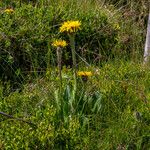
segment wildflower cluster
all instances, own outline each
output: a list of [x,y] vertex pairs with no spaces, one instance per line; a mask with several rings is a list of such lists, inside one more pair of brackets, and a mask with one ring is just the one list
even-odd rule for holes
[[74,33],[75,32],[79,30],[80,30],[81,22],[77,21],[66,21],[68,22],[64,22],[60,28],[60,32]]
[[66,47],[67,45],[66,41],[64,40],[56,40],[51,44],[55,47]]

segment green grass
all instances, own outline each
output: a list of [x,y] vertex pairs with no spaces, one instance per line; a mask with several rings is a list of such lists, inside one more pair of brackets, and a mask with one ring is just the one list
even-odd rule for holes
[[[32,83],[25,86],[23,91],[11,93],[8,97],[3,97],[1,101],[0,110],[9,114],[11,114],[15,117],[24,119],[24,120],[32,122],[35,126],[16,120],[1,116],[1,142],[2,148],[7,148],[11,147],[13,149],[22,148],[33,149],[36,147],[39,149],[60,149],[63,144],[65,149],[116,149],[123,146],[127,149],[132,149],[131,146],[136,147],[133,149],[148,149],[149,145],[150,131],[149,125],[150,123],[149,116],[150,107],[149,103],[150,97],[149,82],[150,72],[139,64],[122,62],[108,63],[100,68],[98,72],[89,78],[87,82],[83,82],[79,77],[78,82],[78,86],[75,101],[72,101],[72,76],[70,75],[70,71],[64,73],[67,78],[63,78],[63,89],[62,95],[60,98],[57,91],[59,86],[59,82],[50,78],[47,79],[43,78],[38,79]],[[61,98],[63,101],[63,108],[61,107]],[[61,118],[63,114],[63,122]]]
[[[1,8],[0,33],[0,112],[6,113],[6,115],[0,113],[0,149],[50,149],[59,150],[63,149],[74,150],[125,150],[148,150],[150,146],[150,79],[150,71],[148,66],[143,66],[142,61],[146,27],[145,20],[147,9],[145,7],[146,1],[135,3],[129,0],[127,1],[122,0],[118,1],[79,0],[60,0],[55,1],[41,0],[35,3],[22,1],[7,1],[0,2]],[[76,34],[75,43],[77,62],[77,70],[82,71],[92,71],[92,76],[86,78],[78,77],[74,79],[73,72],[71,50],[68,35],[59,32],[59,28],[62,23],[68,20],[78,20],[82,22],[81,30]],[[51,46],[52,41],[58,38],[62,38],[68,42],[68,46],[62,50],[62,83],[60,86],[60,79],[58,75],[56,49]],[[10,6],[14,8],[14,13],[10,14],[5,13],[4,10]]]
[[[114,58],[115,57],[139,60],[143,54],[143,45],[145,38],[146,27],[143,22],[136,21],[136,17],[128,17],[126,11],[123,9],[119,9],[112,5],[104,4],[98,1],[89,1],[84,0],[80,1],[63,1],[52,2],[52,3],[44,1],[35,6],[30,3],[22,3],[21,8],[18,2],[13,1],[14,4],[1,2],[2,4],[0,26],[1,33],[0,34],[0,46],[1,50],[0,63],[1,77],[8,80],[17,81],[21,78],[25,78],[27,72],[34,71],[45,71],[47,67],[56,65],[56,54],[55,49],[50,46],[54,38],[62,38],[68,42],[69,42],[68,37],[64,34],[59,33],[58,29],[63,21],[72,20],[78,20],[82,22],[82,29],[76,36],[76,48],[77,54],[84,58],[87,62],[99,65],[103,62]],[[63,58],[63,65],[72,65],[71,58],[70,47],[64,48]],[[5,8],[12,6],[15,12],[11,14],[4,13]],[[80,61],[80,57],[76,58]]]

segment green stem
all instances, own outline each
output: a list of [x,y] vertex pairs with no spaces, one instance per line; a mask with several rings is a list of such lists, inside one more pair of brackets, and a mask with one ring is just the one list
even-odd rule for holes
[[[71,35],[69,34],[70,43],[71,47],[72,56],[73,66],[73,70],[74,82],[74,86],[72,87],[74,87],[73,91],[72,95],[73,93],[72,98],[72,103],[75,103],[75,99],[77,88],[77,74],[76,61],[75,46],[75,35],[73,34]],[[72,110],[72,113],[75,113],[75,110]]]
[[72,54],[73,68],[74,79],[75,83],[75,88],[77,84],[77,75],[76,62],[75,48],[75,35],[69,35],[71,48]]
[[60,112],[60,116],[62,123],[64,120],[63,115],[63,111],[64,105],[62,97],[62,75],[61,66],[62,52],[60,47],[57,47],[57,59],[58,67],[59,81],[59,97],[61,104]]
[[60,47],[57,47],[57,57],[58,67],[58,71],[60,82],[60,90],[61,92],[62,84],[62,78],[61,65],[62,54],[61,49]]

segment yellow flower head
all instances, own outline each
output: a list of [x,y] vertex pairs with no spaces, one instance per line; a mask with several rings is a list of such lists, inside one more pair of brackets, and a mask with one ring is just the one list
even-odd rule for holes
[[10,9],[5,9],[5,11],[3,12],[8,13],[13,13],[15,11],[13,9],[9,8]]
[[58,40],[55,40],[52,44],[52,46],[57,47],[66,47],[67,45],[66,41],[64,40],[60,40],[62,39]]
[[92,72],[90,70],[89,72],[85,71],[81,71],[77,72],[77,75],[83,77],[87,77],[92,76]]
[[72,33],[76,32],[81,29],[80,26],[81,26],[81,22],[79,21],[66,21],[68,22],[64,22],[60,28],[60,32],[63,32]]
[[113,25],[114,27],[114,29],[119,30],[120,28],[120,27],[118,23],[117,23]]

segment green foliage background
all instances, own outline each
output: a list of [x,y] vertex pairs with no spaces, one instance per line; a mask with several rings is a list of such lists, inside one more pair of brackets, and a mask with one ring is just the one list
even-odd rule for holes
[[[149,3],[147,0],[139,1],[137,0],[133,1],[115,0],[111,1],[99,0],[39,0],[28,1],[22,0],[18,1],[2,0],[0,3],[0,97],[0,112],[5,112],[13,117],[0,114],[0,149],[60,149],[107,150],[121,149],[134,150],[148,150],[150,146],[150,80],[149,82],[150,75],[149,66],[142,66],[142,61],[147,22],[148,9]],[[56,49],[50,45],[54,39],[60,38],[64,39],[69,43],[68,35],[59,33],[59,28],[63,22],[69,20],[78,20],[82,22],[81,30],[76,35],[76,50],[78,70],[91,71],[93,75],[88,77],[86,81],[79,77],[77,79],[77,87],[75,96],[74,82],[72,74],[72,65],[71,50],[69,46],[63,49],[62,70],[62,85],[61,94],[59,91],[60,81],[58,77]],[[14,12],[9,14],[4,12],[6,8],[13,8]]]
[[[62,38],[68,41],[66,35],[58,33],[58,29],[63,21],[72,20],[80,20],[82,23],[82,30],[77,34],[76,39],[76,49],[78,54],[82,57],[88,62],[92,63],[99,64],[115,57],[123,57],[130,58],[139,59],[143,52],[142,49],[143,49],[144,37],[145,32],[143,32],[146,28],[142,22],[143,19],[136,21],[137,17],[131,16],[132,11],[125,14],[124,10],[115,9],[114,5],[103,5],[98,1],[87,1],[83,0],[81,1],[55,1],[39,1],[35,6],[33,3],[13,2],[1,2],[2,7],[0,17],[0,47],[1,51],[0,54],[0,58],[1,66],[0,64],[1,75],[2,79],[7,78],[7,80],[18,80],[14,75],[18,74],[20,79],[22,74],[24,76],[26,71],[41,71],[45,70],[49,64],[52,66],[56,65],[56,55],[55,50],[51,47],[51,43],[53,39],[58,38]],[[63,65],[72,65],[71,63],[70,48],[68,47],[64,52],[63,61]],[[4,13],[5,8],[12,7],[14,8],[14,13],[10,14]]]
[[[57,93],[57,82],[47,79],[38,79],[32,83],[25,86],[22,92],[17,91],[12,93],[7,97],[3,97],[1,93],[1,101],[0,110],[19,118],[23,118],[24,120],[34,123],[31,124],[1,116],[0,128],[1,142],[1,148],[21,149],[62,149],[60,148],[69,149],[115,149],[119,147],[125,147],[129,149],[148,149],[149,145],[149,126],[150,122],[149,117],[149,98],[150,100],[149,79],[150,75],[148,71],[135,63],[115,62],[116,64],[108,63],[101,68],[100,73],[88,79],[88,80],[85,84],[78,78],[78,88],[76,97],[77,103],[72,103],[71,84],[71,80],[72,76],[67,74],[68,78],[63,80],[64,85],[63,88],[63,96],[64,106],[61,110],[59,99]],[[64,122],[61,121],[60,116],[63,108],[63,112]]]

